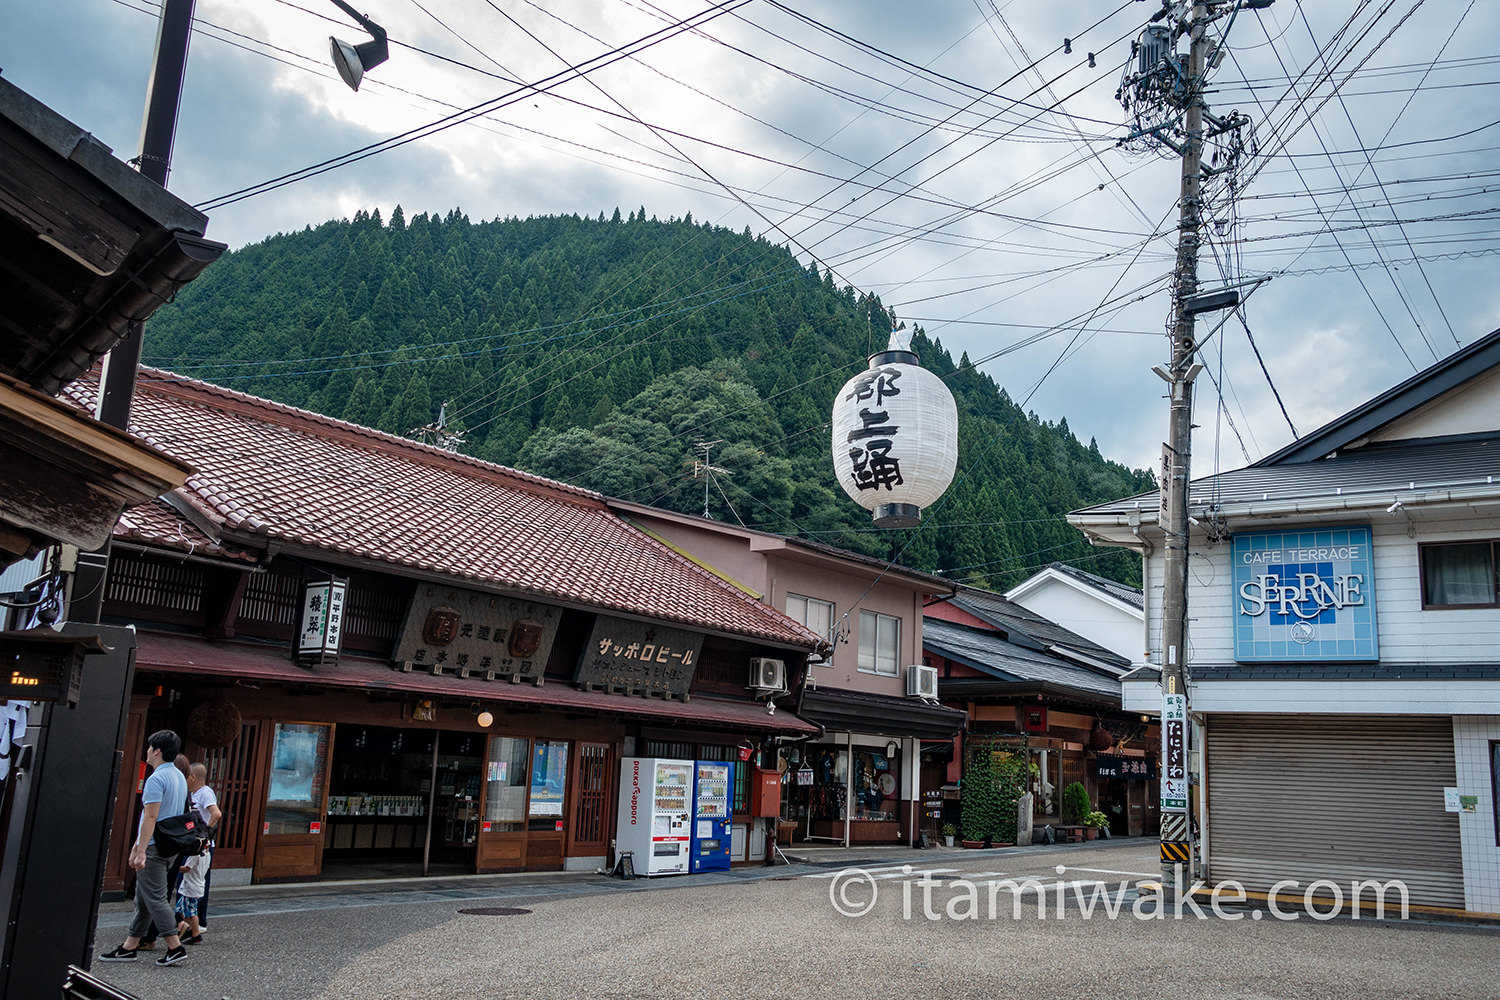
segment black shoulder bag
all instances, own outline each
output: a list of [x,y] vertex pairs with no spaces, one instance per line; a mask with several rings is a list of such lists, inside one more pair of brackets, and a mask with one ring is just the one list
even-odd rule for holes
[[207,825],[201,820],[189,799],[182,814],[159,819],[155,827],[153,837],[160,856],[196,856],[202,853],[208,842],[210,835]]

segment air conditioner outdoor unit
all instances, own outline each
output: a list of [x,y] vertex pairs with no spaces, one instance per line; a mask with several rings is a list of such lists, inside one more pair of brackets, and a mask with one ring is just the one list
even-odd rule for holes
[[930,700],[938,700],[938,674],[936,668],[920,664],[914,664],[907,667],[907,693],[908,697],[918,698]]
[[785,690],[785,664],[783,660],[758,657],[752,657],[749,662],[749,675],[748,686],[762,692]]

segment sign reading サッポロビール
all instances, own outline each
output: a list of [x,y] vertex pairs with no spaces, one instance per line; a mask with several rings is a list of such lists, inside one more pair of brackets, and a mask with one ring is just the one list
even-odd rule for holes
[[1310,530],[1235,534],[1232,547],[1235,661],[1245,662],[1288,661],[1372,661],[1378,659],[1375,597],[1370,528],[1366,525]]

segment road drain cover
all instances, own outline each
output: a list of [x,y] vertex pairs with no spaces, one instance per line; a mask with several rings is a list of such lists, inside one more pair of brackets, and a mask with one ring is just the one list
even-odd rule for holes
[[473,907],[459,909],[458,913],[469,915],[496,916],[523,915],[532,913],[531,909],[516,907]]

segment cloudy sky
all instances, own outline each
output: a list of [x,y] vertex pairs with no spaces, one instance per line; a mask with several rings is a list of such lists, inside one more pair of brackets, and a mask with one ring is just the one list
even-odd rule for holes
[[[1134,126],[1170,123],[1168,107],[1148,96],[1127,110],[1116,97],[1136,39],[1159,5],[1128,0],[889,2],[885,0],[546,0],[367,0],[356,6],[390,32],[391,56],[352,93],[331,69],[328,35],[361,42],[363,32],[328,0],[199,0],[169,188],[210,215],[209,235],[235,247],[358,211],[463,212],[471,219],[639,209],[762,234],[921,325],[957,357],[964,352],[1020,403],[1133,467],[1155,466],[1168,419],[1162,384],[1149,369],[1165,360],[1180,167],[1171,150],[1125,139]],[[1223,42],[1208,101],[1214,116],[1244,115],[1237,161],[1210,184],[1200,287],[1260,280],[1240,314],[1199,320],[1206,374],[1198,382],[1194,475],[1252,461],[1500,326],[1495,152],[1500,140],[1500,9],[1468,0],[1282,1],[1218,18],[1209,31]],[[0,73],[130,159],[136,152],[160,9],[148,0],[16,0],[0,33]],[[1227,167],[1232,130],[1213,149]]]

